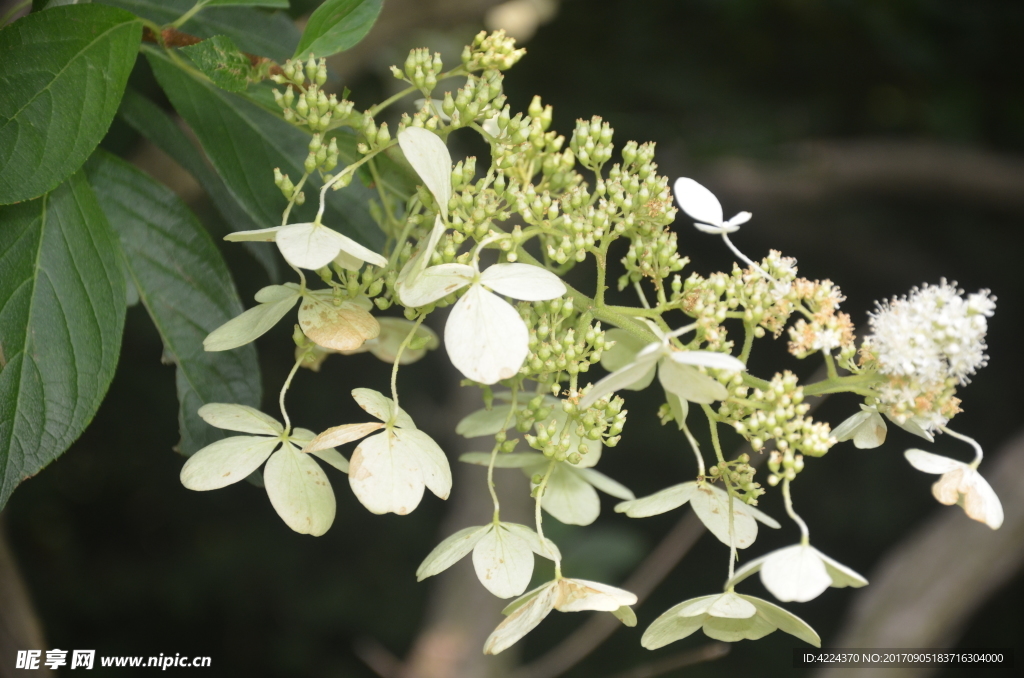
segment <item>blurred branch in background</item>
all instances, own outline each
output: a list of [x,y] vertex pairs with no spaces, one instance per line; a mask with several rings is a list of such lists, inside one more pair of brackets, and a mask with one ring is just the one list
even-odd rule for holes
[[[0,658],[4,659],[0,664],[0,678],[12,677],[24,673],[15,669],[15,659],[18,650],[47,650],[40,622],[33,607],[28,591],[9,548],[4,523],[0,515]],[[52,676],[53,672],[40,663],[40,668],[33,673],[44,676]]]
[[[954,645],[974,613],[1024,566],[1024,482],[1024,431],[1021,431],[999,450],[986,475],[1003,504],[1006,520],[996,533],[965,517],[962,511],[945,508],[937,509],[933,518],[893,549],[869,577],[871,585],[858,594],[848,621],[836,639],[828,644],[838,648],[942,648]],[[820,670],[813,678],[922,678],[936,674],[939,668],[846,668]]]

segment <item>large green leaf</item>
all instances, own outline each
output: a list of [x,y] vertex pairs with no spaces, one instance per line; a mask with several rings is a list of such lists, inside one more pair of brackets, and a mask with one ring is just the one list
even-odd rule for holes
[[0,427],[0,509],[16,486],[62,454],[93,418],[107,390],[117,364],[125,313],[125,282],[118,258],[118,242],[82,172],[77,172],[50,193],[29,202],[0,208]]
[[237,6],[256,6],[280,9],[287,9],[289,6],[289,0],[209,0],[206,5],[207,7],[232,5]]
[[[239,6],[206,7],[180,27],[180,31],[202,38],[208,38],[218,35],[227,35],[245,52],[266,57],[282,62],[291,56],[300,38],[300,33],[289,16],[283,12],[269,13],[255,8]],[[185,13],[195,4],[194,0],[96,0],[96,1],[126,9],[142,17],[161,25],[169,24]]]
[[129,13],[114,8],[88,4],[66,6],[31,14],[0,30],[0,205],[37,197],[57,186],[81,166],[106,133],[114,116],[136,57],[141,38],[141,23]]
[[205,351],[202,343],[207,334],[244,310],[218,248],[192,213],[170,190],[122,160],[100,150],[86,163],[86,172],[102,208],[119,239],[128,273],[163,340],[166,355],[177,367],[176,380],[180,406],[181,451],[187,455],[223,437],[222,432],[204,423],[195,412],[209,402],[227,402],[259,407],[261,395],[260,375],[254,345],[248,345],[236,350],[211,353]]
[[[126,91],[118,113],[121,118],[169,156],[196,179],[209,195],[231,231],[252,230],[261,227],[235,199],[218,174],[212,169],[192,142],[164,110],[145,97],[129,87]],[[245,243],[246,248],[266,270],[271,282],[277,282],[281,276],[281,260],[273,250],[258,243]]]
[[311,54],[317,57],[325,57],[349,49],[363,39],[375,23],[382,7],[382,0],[326,0],[310,17],[295,52],[294,57],[306,59]]
[[[147,55],[157,78],[177,111],[194,130],[208,156],[234,197],[262,227],[278,226],[286,203],[273,181],[273,169],[278,168],[297,182],[303,173],[302,164],[308,152],[309,135],[243,98],[220,89],[201,76],[184,70],[156,50],[147,50]],[[380,247],[384,237],[368,212],[368,201],[374,193],[356,181],[350,186],[339,191],[328,191],[324,223],[359,240],[371,247]],[[320,182],[314,175],[307,183],[305,206],[294,209],[290,222],[311,221],[317,209]]]

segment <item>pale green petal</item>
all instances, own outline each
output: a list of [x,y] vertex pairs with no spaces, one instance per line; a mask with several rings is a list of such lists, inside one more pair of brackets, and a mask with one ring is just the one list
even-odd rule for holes
[[624,605],[611,613],[622,622],[626,627],[635,627],[637,624],[637,618],[635,613],[631,607]]
[[299,295],[295,293],[278,301],[257,305],[222,325],[207,336],[203,343],[206,351],[218,351],[229,350],[250,343],[274,327],[299,299]]
[[723,618],[708,616],[703,626],[703,631],[708,637],[725,642],[735,642],[746,639],[751,640],[757,640],[775,631],[776,627],[760,616],[756,614],[748,618]]
[[[395,412],[395,404],[393,400],[374,390],[365,388],[357,388],[352,391],[352,396],[364,411],[384,422],[389,421]],[[395,418],[395,426],[403,428],[416,428],[415,424],[410,416],[403,409],[398,408]]]
[[522,539],[528,543],[532,551],[538,555],[554,561],[561,560],[561,555],[559,549],[550,539],[546,538],[542,541],[540,537],[532,528],[516,523],[500,522],[501,526]]
[[283,427],[277,420],[255,408],[237,404],[215,403],[209,403],[199,408],[198,413],[207,423],[218,428],[241,432],[277,436],[283,432]]
[[273,242],[276,238],[277,233],[283,227],[278,226],[268,228],[253,230],[232,232],[224,236],[224,240],[234,242],[245,241],[268,242]]
[[930,442],[934,442],[934,438],[930,432],[926,429],[927,422],[914,417],[907,420],[901,423],[897,420],[887,414],[887,416],[894,424],[910,433],[923,438]]
[[761,569],[761,581],[771,594],[783,602],[806,602],[815,598],[827,589],[832,582],[817,551],[809,546],[796,545],[777,550],[769,555]]
[[[542,453],[500,453],[495,457],[495,468],[524,468],[536,466],[548,460]],[[491,453],[476,452],[461,454],[459,461],[476,465],[488,466],[491,458]]]
[[709,376],[698,371],[694,366],[680,364],[670,359],[662,359],[659,364],[658,373],[659,379],[666,392],[670,392],[687,401],[704,404],[708,404],[718,400],[723,400],[728,397],[728,391],[724,385]]
[[741,582],[755,573],[759,572],[765,561],[773,552],[763,555],[748,562],[736,570],[733,577],[726,582],[724,588],[728,590],[733,588]]
[[399,297],[403,305],[410,308],[415,308],[432,303],[447,296],[471,283],[475,273],[474,269],[469,265],[456,263],[450,263],[428,267],[414,280],[406,280],[399,290]]
[[333,448],[313,451],[307,453],[320,459],[340,471],[347,474],[350,469],[350,462],[339,452]]
[[721,594],[700,597],[688,600],[676,606],[676,614],[681,617],[695,617],[707,614],[713,604],[717,601]]
[[485,534],[479,541],[473,551],[473,563],[478,578],[485,588],[499,598],[510,598],[522,594],[526,589],[532,576],[534,565],[534,556],[529,544],[517,535],[499,525]]
[[260,467],[280,443],[279,439],[260,436],[234,436],[217,441],[201,449],[187,460],[180,473],[180,480],[186,488],[198,491],[218,489],[242,480]]
[[[709,484],[696,488],[689,502],[697,515],[709,530],[724,544],[730,545],[728,495],[722,490]],[[748,548],[757,537],[757,524],[748,506],[733,498],[733,519],[736,548]]]
[[634,361],[606,376],[593,385],[580,402],[579,406],[583,409],[589,408],[602,397],[621,389],[633,387],[641,388],[641,384],[648,385],[653,378],[653,373],[662,355],[659,344],[650,345],[639,354]]
[[300,287],[294,283],[287,283],[283,285],[272,285],[261,288],[254,296],[255,300],[261,304],[271,303],[281,301],[295,297],[300,294]]
[[740,596],[757,607],[759,615],[771,624],[780,630],[796,637],[816,647],[821,647],[820,637],[806,622],[782,608],[762,599],[751,596],[742,595]]
[[421,241],[422,245],[418,252],[409,259],[398,274],[395,285],[400,294],[406,284],[414,284],[430,262],[433,253],[440,239],[447,229],[439,213],[435,218],[435,223],[429,236],[425,243]]
[[289,444],[285,444],[283,448],[271,456],[264,470],[264,481],[270,501],[278,514],[287,525],[296,532],[318,536],[324,534],[331,526],[335,517],[336,505],[333,490],[323,469],[310,457]]
[[408,453],[415,456],[420,466],[424,483],[429,490],[441,499],[448,499],[452,484],[452,478],[449,464],[446,456],[443,451],[431,437],[421,431],[414,428],[392,430],[398,445],[403,445],[408,449]]
[[628,488],[609,477],[595,470],[588,468],[577,468],[577,473],[581,474],[585,480],[599,490],[616,498],[626,500],[631,500],[635,499],[635,495]]
[[533,629],[551,612],[556,592],[555,583],[551,582],[532,595],[525,603],[519,606],[494,630],[485,643],[484,654],[497,654],[511,646]]
[[447,351],[452,364],[469,379],[484,384],[493,384],[516,375],[528,354],[529,333],[524,321],[513,306],[478,284],[474,284],[464,296],[455,304],[447,320],[444,337]]
[[550,475],[541,503],[544,510],[563,523],[575,525],[588,525],[594,522],[600,513],[600,501],[595,489],[567,462],[556,463]]
[[602,351],[601,363],[602,367],[609,372],[617,371],[634,361],[638,353],[650,343],[625,330],[618,328],[612,328],[605,331],[605,342],[614,342],[613,346]]
[[489,531],[493,529],[493,525],[467,527],[455,533],[444,540],[433,549],[422,562],[416,572],[417,580],[421,581],[426,578],[443,572],[470,553],[476,545]]
[[711,595],[688,600],[674,606],[663,613],[647,628],[643,635],[641,642],[642,646],[650,650],[654,650],[686,637],[690,635],[702,627],[705,619],[705,613],[699,613],[694,616],[683,616],[679,613],[685,609],[698,608],[703,606],[705,610],[718,595]]
[[540,301],[553,299],[566,294],[566,287],[559,277],[546,269],[534,265],[519,263],[499,263],[489,267],[480,275],[480,283],[499,294],[516,299],[527,301]]
[[422,128],[408,127],[398,134],[399,145],[406,158],[437,202],[442,217],[447,221],[448,217],[448,203],[452,194],[451,174],[452,170],[451,156],[444,142],[434,133]]
[[295,267],[314,270],[327,266],[337,256],[341,249],[341,234],[325,226],[311,223],[301,223],[280,227],[275,240],[279,249],[286,260]]
[[346,301],[336,304],[330,297],[316,293],[305,295],[301,301],[298,316],[299,324],[304,334],[319,346],[338,351],[351,351],[359,348],[368,340],[376,338],[380,331],[380,326],[373,316],[356,303]]
[[849,587],[858,588],[867,585],[868,581],[863,576],[844,565],[827,556],[819,551],[817,552],[825,566],[827,572],[831,579],[831,586],[837,588]]
[[734,502],[738,502],[741,506],[742,510],[750,514],[754,519],[763,524],[774,529],[780,529],[781,525],[773,518],[759,509],[734,498]]
[[456,434],[469,438],[473,438],[494,435],[503,430],[507,420],[511,426],[515,424],[515,417],[508,417],[512,405],[502,405],[498,404],[491,409],[480,409],[463,418],[457,425],[455,430]]
[[710,606],[706,612],[713,617],[744,619],[754,616],[757,610],[752,604],[733,593],[726,592],[720,595]]
[[504,616],[508,616],[524,605],[544,590],[555,585],[555,581],[549,581],[527,592],[507,605],[502,609],[501,614]]
[[614,612],[624,605],[632,605],[637,603],[637,596],[625,590],[592,581],[579,579],[564,578],[558,581],[558,594],[554,603],[554,607],[563,612],[572,612],[589,610]]
[[304,448],[305,452],[314,453],[321,450],[334,448],[360,439],[382,428],[385,424],[378,422],[370,422],[368,423],[346,424],[329,428],[306,442]]
[[872,449],[878,447],[884,442],[887,431],[887,427],[884,420],[874,407],[867,407],[862,404],[861,411],[848,418],[833,430],[833,435],[839,442],[853,439],[855,446],[859,449]]
[[[386,363],[393,364],[398,353],[398,349],[405,340],[415,324],[403,318],[387,317],[376,318],[380,328],[380,333],[376,339],[367,341],[366,347],[374,356]],[[423,347],[414,349],[406,347],[401,354],[400,364],[404,365],[414,363],[423,357],[428,350],[436,349],[439,345],[439,338],[432,329],[421,324],[416,328],[415,339],[426,339],[426,343]]]
[[615,511],[634,518],[648,517],[661,514],[679,507],[689,501],[696,489],[696,482],[691,481],[667,488],[646,497],[618,503],[615,507]]
[[389,433],[385,431],[365,439],[357,447],[350,461],[349,481],[355,495],[368,510],[375,514],[394,513],[404,515],[415,509],[421,501],[425,486],[419,458],[406,445],[398,444],[393,431]]
[[387,266],[388,260],[380,254],[366,247],[349,237],[335,231],[331,231],[341,237],[335,239],[340,245],[340,249],[339,256],[343,253],[352,258],[363,261],[375,266],[383,268]]

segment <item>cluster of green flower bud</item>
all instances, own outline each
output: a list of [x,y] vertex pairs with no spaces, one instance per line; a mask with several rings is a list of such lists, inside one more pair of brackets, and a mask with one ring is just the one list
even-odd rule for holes
[[760,484],[754,481],[756,470],[750,463],[750,457],[745,452],[734,460],[713,466],[708,471],[708,476],[712,481],[723,480],[730,489],[733,496],[750,505],[757,505],[758,498],[766,492]]
[[297,205],[302,205],[305,201],[305,195],[303,191],[298,190],[287,174],[282,174],[279,167],[274,169],[275,183],[282,193],[284,197],[289,203],[293,201]]
[[806,415],[810,407],[804,400],[803,389],[799,386],[797,377],[792,372],[786,371],[774,376],[766,389],[752,388],[743,385],[743,378],[738,374],[728,386],[731,397],[719,407],[718,414],[724,422],[732,424],[737,432],[747,440],[755,451],[761,451],[769,440],[775,440],[777,449],[784,453],[789,450],[817,457],[824,455],[835,442],[828,424],[815,421]]
[[609,399],[603,399],[587,410],[581,410],[573,400],[559,400],[561,412],[542,416],[540,411],[535,413],[534,435],[527,434],[523,437],[532,448],[555,460],[578,464],[591,449],[591,444],[598,441],[609,447],[613,447],[619,442],[628,412],[622,409],[624,402],[621,398],[614,397]]
[[773,487],[783,480],[791,481],[795,479],[796,475],[804,469],[804,458],[802,454],[795,453],[791,447],[784,450],[773,450],[770,454],[768,462],[768,466],[771,473],[768,477],[767,482]]
[[307,127],[312,132],[324,132],[332,127],[332,120],[337,127],[352,113],[353,103],[346,100],[339,100],[335,94],[327,95],[322,88],[327,79],[326,62],[322,59],[318,61],[310,57],[304,68],[301,61],[288,61],[283,68],[284,74],[272,76],[275,82],[288,85],[283,92],[277,89],[273,90],[275,101],[282,110],[283,117],[289,122]]
[[324,283],[330,285],[334,291],[334,299],[336,303],[359,297],[365,297],[371,299],[382,294],[386,280],[381,270],[371,266],[364,266],[358,271],[347,270],[333,262],[317,271]]
[[495,121],[498,143],[492,144],[492,165],[524,185],[530,183],[538,172],[543,172],[544,178],[555,178],[558,184],[545,187],[557,190],[566,186],[574,185],[577,181],[573,176],[562,176],[567,172],[571,172],[575,164],[575,158],[569,150],[562,151],[566,139],[553,131],[548,131],[552,121],[552,110],[550,106],[543,106],[539,97],[534,97],[528,109],[528,114],[518,113],[512,117],[508,105],[503,108]]
[[[475,173],[475,158],[471,157],[464,162],[458,162],[452,172],[453,197],[449,202],[450,223],[454,230],[452,237],[455,245],[459,245],[467,238],[471,238],[479,242],[489,235],[494,227],[494,222],[504,222],[513,215],[506,204],[496,191],[491,189],[495,175],[489,175],[475,182],[472,181]],[[499,246],[509,254],[509,261],[515,261],[514,247],[522,237],[521,229],[517,224],[508,236],[502,240]]]
[[522,48],[515,49],[515,39],[506,35],[504,30],[498,30],[488,34],[485,30],[478,33],[471,44],[465,47],[461,56],[463,66],[469,73],[481,70],[507,70],[517,63],[525,54],[526,50]]
[[547,301],[519,304],[519,310],[530,331],[528,344],[529,350],[522,372],[529,377],[543,383],[557,385],[564,374],[572,378],[582,372],[587,372],[591,365],[599,363],[605,347],[605,335],[599,323],[593,324],[590,317],[577,315],[571,296]]
[[381,150],[389,145],[392,140],[387,123],[383,121],[378,127],[372,115],[367,110],[364,114],[360,125],[358,129],[360,141],[357,144],[357,151],[364,155]]
[[619,290],[624,289],[628,284],[637,282],[643,277],[651,278],[657,285],[670,275],[683,269],[688,262],[687,258],[680,257],[677,246],[677,234],[664,228],[648,235],[638,235],[633,237],[626,255],[622,260],[626,272],[618,280]]
[[327,74],[326,59],[322,58],[318,60],[311,54],[305,63],[300,59],[288,59],[282,67],[282,73],[270,77],[276,84],[289,84],[304,88],[307,82],[320,86],[324,85],[327,80]]
[[336,138],[332,137],[325,146],[320,133],[314,133],[308,145],[309,152],[304,163],[304,170],[308,175],[318,170],[323,174],[331,171],[338,165],[339,155]]
[[480,76],[469,75],[466,84],[457,91],[454,97],[447,91],[441,105],[442,112],[450,118],[450,124],[453,129],[463,127],[477,121],[496,119],[505,106],[506,97],[503,93],[503,75],[497,71],[486,71]]
[[411,50],[402,69],[392,65],[391,70],[395,78],[405,81],[416,87],[423,92],[425,96],[429,98],[431,91],[436,87],[439,75],[443,69],[443,65],[440,53],[435,52],[432,56],[427,48],[419,48]]
[[612,139],[614,131],[607,122],[603,122],[601,117],[595,116],[589,121],[581,119],[576,120],[576,126],[570,141],[570,148],[582,166],[595,172],[599,172],[601,167],[611,159],[613,151]]

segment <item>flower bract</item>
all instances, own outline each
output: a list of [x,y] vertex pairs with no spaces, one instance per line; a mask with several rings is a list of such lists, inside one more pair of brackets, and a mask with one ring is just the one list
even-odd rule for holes
[[760,572],[762,583],[781,602],[804,602],[814,599],[830,586],[835,588],[852,587],[857,588],[867,585],[867,580],[853,570],[830,558],[808,544],[798,544],[774,551],[753,560],[742,566],[726,584],[728,590],[755,573]]
[[959,504],[969,517],[977,521],[984,523],[993,529],[998,529],[1002,524],[1004,517],[1003,509],[999,499],[989,484],[972,465],[917,449],[910,449],[905,452],[905,456],[912,466],[921,471],[933,474],[941,474],[940,478],[932,487],[933,496],[941,503],[947,505]]

